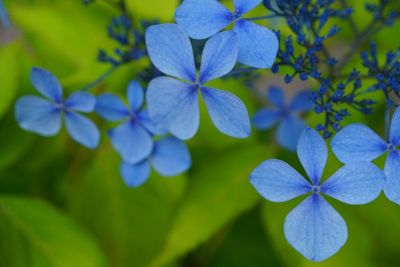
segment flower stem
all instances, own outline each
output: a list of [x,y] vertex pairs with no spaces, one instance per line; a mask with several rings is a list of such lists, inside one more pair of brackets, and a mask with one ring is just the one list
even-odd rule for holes
[[390,109],[391,105],[390,105],[389,101],[386,101],[385,114],[385,138],[387,143],[391,142],[390,141],[390,131]]
[[119,65],[114,65],[106,71],[95,80],[90,83],[81,89],[83,91],[88,91],[102,82],[109,76],[117,69]]

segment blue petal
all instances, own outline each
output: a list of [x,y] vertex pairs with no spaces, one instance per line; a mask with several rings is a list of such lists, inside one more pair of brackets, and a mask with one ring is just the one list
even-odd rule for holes
[[33,85],[37,90],[40,93],[44,96],[58,103],[62,102],[62,94],[63,94],[61,85],[58,79],[52,74],[48,71],[40,68],[34,67],[31,71],[31,81]]
[[206,87],[202,87],[202,95],[207,107],[210,116],[215,126],[222,132],[230,136],[238,138],[247,138],[250,134],[250,123],[249,118],[246,107],[240,99],[234,95],[228,92],[216,89]]
[[296,117],[292,116],[289,116],[284,118],[282,122],[279,126],[277,132],[277,137],[278,143],[284,147],[285,148],[291,151],[296,151],[297,146],[299,138],[306,126],[304,122],[300,119]]
[[27,131],[33,132],[43,136],[52,136],[58,133],[60,129],[61,125],[61,112],[55,108],[53,104],[46,100],[40,97],[34,96],[24,96],[19,99],[16,104],[15,109],[16,118],[21,128]]
[[321,187],[321,192],[348,204],[365,204],[370,202],[377,198],[381,192],[385,183],[385,174],[380,169],[370,162],[353,162],[347,164],[341,168],[326,181]]
[[399,146],[400,144],[400,108],[398,107],[394,113],[392,117],[390,132],[390,142],[395,146]]
[[284,226],[285,236],[289,243],[305,257],[312,261],[319,262],[328,258],[337,253],[347,240],[348,234],[346,223],[337,211],[318,194],[313,194],[301,203],[287,215]]
[[250,178],[251,183],[258,193],[268,200],[274,202],[282,202],[290,200],[311,191],[311,186],[306,179],[301,176],[296,170],[286,163],[280,160],[271,159],[264,162],[260,165],[251,173]]
[[199,124],[198,90],[193,88],[193,85],[187,84],[175,79],[167,77],[159,77],[152,80],[148,86],[147,95],[148,108],[151,118],[155,124],[170,131],[174,135],[179,138],[184,140],[189,139],[194,136],[198,129]]
[[65,114],[66,126],[69,133],[72,138],[73,139],[80,144],[88,148],[92,149],[96,148],[99,142],[100,136],[97,126],[93,122],[87,118],[77,113],[73,112],[66,112]]
[[124,163],[126,162],[121,163],[120,170],[121,175],[126,185],[132,187],[137,187],[143,185],[148,179],[151,171],[149,162],[147,160],[141,162],[137,164],[132,164]]
[[285,105],[285,97],[284,92],[280,87],[272,86],[268,89],[267,94],[267,101],[268,99],[271,103],[280,108],[283,108]]
[[313,103],[311,100],[309,94],[311,93],[308,91],[303,91],[299,93],[294,97],[289,106],[289,109],[293,111],[304,112],[308,111],[313,107]]
[[241,14],[242,16],[245,12],[246,13],[258,6],[262,1],[263,0],[234,0],[235,11]]
[[112,144],[115,149],[126,163],[134,164],[139,162],[147,158],[151,154],[153,147],[153,142],[151,137],[149,133],[145,130],[137,123],[133,121],[128,121],[113,129],[109,131],[109,135],[111,139]]
[[325,166],[327,161],[328,153],[326,145],[324,140],[315,130],[310,128],[303,129],[303,131],[298,141],[297,152],[299,159],[307,174],[313,183],[315,185],[319,184]]
[[196,79],[196,69],[194,61],[193,52],[189,38],[182,28],[175,24],[162,24],[149,27],[146,31],[145,36],[148,54],[153,64],[162,72],[169,75],[186,80],[194,82]]
[[109,93],[105,93],[97,97],[97,99],[95,107],[95,111],[103,118],[110,121],[115,121],[123,119],[128,117],[129,115],[129,111],[125,105],[120,99],[120,98],[114,95]]
[[217,1],[215,0],[185,0],[178,8],[175,13],[175,20],[188,34],[192,39],[204,39],[210,37],[224,28],[232,22],[233,17],[230,11]]
[[253,123],[255,128],[262,130],[266,130],[271,128],[274,124],[278,122],[280,118],[280,113],[278,110],[270,108],[264,108],[254,114],[253,119]]
[[70,95],[66,101],[65,104],[67,108],[77,111],[86,112],[90,112],[94,110],[96,102],[96,98],[92,95],[90,93],[84,92],[80,91],[82,92],[77,92]]
[[151,119],[149,114],[148,110],[144,110],[137,114],[137,116],[138,120],[143,127],[152,134],[155,135],[163,135],[167,133],[167,130],[164,129],[155,124]]
[[397,204],[400,205],[400,152],[396,150],[390,152],[386,160],[384,171],[386,175],[387,181],[384,188],[384,192],[387,198]]
[[202,60],[200,71],[200,76],[199,81],[203,84],[211,80],[221,77],[226,74],[230,72],[236,64],[239,48],[237,36],[233,31],[227,31],[216,34],[208,40],[203,51]]
[[238,34],[239,42],[239,50],[238,61],[243,64],[251,66],[257,68],[270,68],[273,64],[277,55],[278,50],[279,46],[279,42],[274,32],[266,28],[245,20],[239,20],[234,27],[234,31]]
[[189,169],[191,165],[191,159],[190,154],[184,142],[180,140],[173,137],[167,137],[156,142],[153,153],[151,159],[153,165],[155,170],[159,173],[164,176],[175,176]]
[[129,83],[127,90],[127,94],[128,100],[130,104],[132,111],[136,111],[139,110],[143,103],[144,99],[144,93],[143,89],[139,83],[137,81],[133,80]]
[[6,28],[10,26],[10,22],[8,16],[7,11],[3,3],[3,0],[0,0],[0,20],[1,22]]
[[362,124],[352,124],[347,126],[341,130],[336,134],[332,140],[331,145],[334,154],[341,162],[345,163],[355,161],[369,161],[373,160],[383,154],[386,150],[387,143],[368,127]]

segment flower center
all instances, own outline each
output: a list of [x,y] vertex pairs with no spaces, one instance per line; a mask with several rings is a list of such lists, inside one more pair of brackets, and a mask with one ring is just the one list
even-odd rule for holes
[[396,149],[394,145],[390,143],[388,143],[387,146],[387,150],[390,151],[394,151]]
[[311,192],[314,194],[319,194],[320,192],[320,186],[317,185],[313,185],[311,188]]
[[238,8],[234,10],[233,14],[233,18],[236,19],[240,18],[243,14],[243,12],[239,9]]

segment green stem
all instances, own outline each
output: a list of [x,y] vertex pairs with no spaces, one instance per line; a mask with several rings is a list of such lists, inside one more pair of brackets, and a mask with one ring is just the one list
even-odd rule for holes
[[102,82],[116,70],[119,66],[120,65],[114,65],[106,71],[95,80],[90,83],[81,89],[83,91],[88,91]]

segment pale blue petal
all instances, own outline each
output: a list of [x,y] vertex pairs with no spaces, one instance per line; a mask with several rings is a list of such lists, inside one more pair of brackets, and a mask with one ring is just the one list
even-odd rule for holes
[[310,98],[310,92],[308,91],[303,91],[295,95],[289,106],[289,109],[293,111],[302,112],[304,112],[308,111],[313,107],[313,103]]
[[115,149],[120,155],[124,162],[128,163],[133,164],[137,163],[147,158],[151,154],[153,147],[153,142],[151,137],[149,133],[145,130],[136,122],[132,121],[128,121],[113,129],[109,131],[109,135],[111,139],[112,144]]
[[238,61],[243,64],[251,66],[257,68],[270,68],[273,64],[277,55],[278,50],[279,46],[279,42],[274,32],[264,27],[245,20],[239,20],[234,27],[234,31],[238,34],[239,42],[239,50]]
[[250,134],[250,123],[249,118],[246,107],[240,99],[234,95],[228,92],[212,88],[204,87],[202,89],[202,95],[207,107],[208,112],[215,126],[222,132],[230,136],[238,138],[247,138]]
[[129,83],[127,90],[127,97],[132,111],[136,111],[140,109],[143,103],[144,99],[144,91],[140,84],[137,81],[133,80]]
[[96,125],[89,119],[77,113],[73,112],[65,112],[65,118],[67,130],[72,138],[73,139],[80,144],[88,148],[93,149],[97,147],[99,142],[100,136],[99,131]]
[[299,138],[306,126],[304,122],[299,118],[291,116],[286,116],[282,121],[277,130],[276,136],[277,136],[278,143],[285,148],[291,151],[296,151],[297,146]]
[[175,20],[188,34],[192,39],[204,39],[210,37],[224,28],[232,22],[233,17],[231,12],[216,0],[185,0],[178,8],[175,13]]
[[318,194],[313,194],[306,199],[290,212],[286,218],[284,226],[284,230],[286,238],[291,245],[305,257],[312,261],[319,262],[328,258],[337,253],[347,240],[348,234],[346,223],[337,211]]
[[211,80],[221,77],[226,74],[232,70],[236,63],[239,49],[238,40],[236,33],[232,31],[225,31],[227,32],[222,32],[215,35],[208,40],[205,46],[203,51],[200,72],[200,76],[199,81],[203,84]]
[[391,125],[390,130],[390,140],[391,144],[395,146],[399,146],[400,144],[400,108],[398,107],[394,113],[392,117]]
[[167,129],[174,135],[179,138],[184,140],[189,139],[194,136],[198,129],[200,116],[198,102],[198,91],[193,85],[187,84],[175,79],[167,77],[159,77],[152,80],[148,86],[147,95],[147,99],[150,116],[153,122],[163,128]]
[[10,22],[8,16],[7,11],[3,3],[3,0],[0,0],[0,20],[1,22],[6,28],[10,26]]
[[283,108],[285,105],[285,97],[284,92],[280,87],[272,86],[267,90],[267,101],[268,99],[271,103],[280,108]]
[[345,163],[355,161],[371,161],[383,154],[386,150],[387,145],[385,141],[369,128],[365,125],[356,123],[347,126],[341,130],[336,134],[332,140],[331,144],[332,150],[335,155],[341,162]]
[[85,92],[80,91],[72,94],[69,96],[65,103],[65,106],[70,109],[77,111],[86,112],[90,112],[94,110],[96,102],[96,99],[92,94]]
[[397,151],[391,151],[388,156],[386,160],[384,171],[386,175],[387,181],[384,188],[384,192],[387,198],[397,204],[400,205],[400,152],[396,150]]
[[61,111],[55,108],[53,104],[46,100],[40,97],[34,96],[24,96],[19,99],[16,104],[15,109],[15,113],[16,119],[22,129],[44,136],[52,136],[58,133],[61,127]]
[[269,129],[279,121],[281,117],[279,111],[275,109],[271,108],[263,108],[254,114],[253,119],[253,123],[254,127],[261,130],[265,130]]
[[151,157],[151,160],[155,170],[159,173],[164,176],[175,176],[188,170],[191,165],[191,159],[189,151],[184,142],[176,138],[172,137],[167,137],[162,139],[155,143],[154,150]]
[[250,176],[250,181],[256,191],[266,199],[273,202],[282,202],[290,200],[311,191],[311,186],[307,180],[288,164],[280,160],[271,159],[264,162],[255,169]]
[[131,164],[123,162],[120,166],[120,172],[123,179],[126,185],[130,187],[138,187],[144,184],[148,179],[151,171],[149,162],[147,160],[136,164]]
[[147,28],[145,36],[147,49],[150,59],[157,69],[164,73],[175,77],[194,82],[196,81],[196,70],[194,60],[192,47],[189,38],[182,28],[175,24],[161,24]]
[[32,84],[37,90],[40,93],[44,96],[56,102],[60,103],[62,100],[62,94],[63,94],[61,85],[59,81],[53,74],[46,70],[40,68],[34,67],[33,67],[31,71],[31,80]]
[[324,139],[313,129],[309,128],[305,128],[300,136],[298,141],[297,152],[299,159],[307,174],[315,186],[320,183],[319,182],[322,176],[324,168],[326,164],[328,155],[328,151]]
[[243,14],[248,12],[258,6],[262,1],[263,0],[234,0],[235,11],[240,14],[243,15]]
[[381,192],[385,183],[385,175],[382,170],[381,170],[372,163],[364,161],[365,162],[356,162],[348,163],[333,174],[321,187],[321,192],[348,204],[366,204],[376,199]]
[[114,95],[109,93],[105,93],[97,97],[95,108],[96,113],[97,113],[103,118],[110,121],[115,121],[123,119],[128,117],[129,115],[129,111],[125,105],[121,100],[120,98]]
[[138,122],[148,131],[152,134],[155,135],[163,135],[167,133],[167,130],[162,128],[154,123],[151,119],[149,114],[148,110],[144,110],[137,114]]

